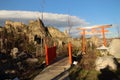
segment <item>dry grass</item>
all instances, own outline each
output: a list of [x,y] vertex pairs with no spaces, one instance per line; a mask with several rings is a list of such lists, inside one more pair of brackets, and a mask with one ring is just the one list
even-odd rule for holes
[[79,64],[78,65],[71,68],[70,73],[70,79],[73,80],[98,80],[97,75],[100,73],[95,70],[94,69],[95,66],[94,65],[97,55],[98,52],[93,48],[94,49],[88,48],[85,55],[82,55],[82,59],[81,59]]

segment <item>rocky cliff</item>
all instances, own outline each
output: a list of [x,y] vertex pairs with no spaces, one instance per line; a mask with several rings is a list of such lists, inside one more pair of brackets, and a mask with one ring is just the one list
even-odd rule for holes
[[29,34],[41,36],[39,37],[45,37],[49,35],[47,31],[47,29],[44,25],[42,21],[39,19],[35,21],[30,21],[28,26],[30,26],[28,28]]
[[36,20],[30,20],[28,25],[23,24],[25,23],[19,22],[15,22],[8,20],[5,22],[5,27],[4,27],[7,31],[7,33],[9,33],[13,32],[15,34],[24,34],[29,38],[29,42],[34,41],[34,37],[37,35],[40,39],[42,37],[43,38],[47,37],[62,38],[68,37],[69,36],[64,33],[60,31],[56,28],[52,27],[45,27],[44,23],[39,19]]
[[62,38],[69,37],[69,35],[67,35],[64,33],[60,31],[56,28],[52,27],[48,27],[48,30],[51,36],[55,38]]

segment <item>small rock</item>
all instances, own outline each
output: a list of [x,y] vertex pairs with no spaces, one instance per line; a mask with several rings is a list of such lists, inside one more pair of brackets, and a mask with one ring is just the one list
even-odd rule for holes
[[10,55],[14,58],[18,57],[17,56],[18,50],[19,49],[15,47],[15,48],[12,49]]
[[8,73],[15,74],[17,72],[14,70],[6,70],[5,73],[8,74]]
[[39,62],[38,61],[38,59],[36,58],[29,58],[25,61],[30,64],[35,63]]

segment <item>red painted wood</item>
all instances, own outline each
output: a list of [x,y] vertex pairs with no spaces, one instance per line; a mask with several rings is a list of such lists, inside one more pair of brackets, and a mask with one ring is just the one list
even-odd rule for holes
[[70,41],[68,44],[68,46],[69,58],[69,63],[72,64],[72,46]]
[[46,44],[45,48],[46,54],[46,65],[49,65],[53,62],[56,57],[56,46],[55,46],[48,48]]

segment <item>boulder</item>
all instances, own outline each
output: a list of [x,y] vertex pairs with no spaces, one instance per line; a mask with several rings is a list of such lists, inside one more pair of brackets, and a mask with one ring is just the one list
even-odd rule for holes
[[110,44],[109,49],[109,54],[113,55],[115,58],[120,58],[120,39],[113,39]]
[[27,61],[26,62],[29,64],[33,64],[38,62],[38,59],[36,58],[29,58],[25,60]]
[[95,68],[97,71],[101,71],[100,70],[105,68],[108,67],[113,70],[117,70],[117,64],[116,64],[113,56],[105,56],[101,57],[98,57],[95,62]]
[[15,48],[12,49],[10,55],[14,58],[18,57],[17,56],[18,50],[19,49],[15,47]]
[[5,73],[8,74],[15,74],[17,72],[14,70],[5,70]]

